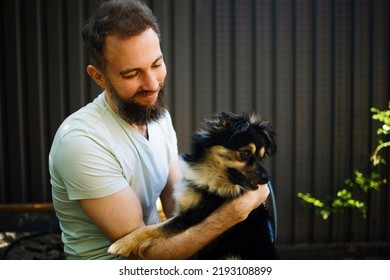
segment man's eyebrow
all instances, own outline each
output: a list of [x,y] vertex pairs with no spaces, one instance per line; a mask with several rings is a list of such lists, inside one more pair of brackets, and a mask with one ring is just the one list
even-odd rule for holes
[[[123,76],[124,75],[131,72],[135,71],[139,71],[143,69],[136,67],[138,68],[128,68],[119,72],[119,74]],[[153,65],[159,61],[159,60],[163,59],[163,55],[162,54],[151,64]]]

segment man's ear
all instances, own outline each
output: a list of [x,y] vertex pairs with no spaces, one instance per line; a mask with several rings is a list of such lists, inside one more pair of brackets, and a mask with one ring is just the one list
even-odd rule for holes
[[87,72],[88,74],[101,88],[106,89],[107,85],[106,79],[103,73],[96,67],[92,65],[88,65],[87,68]]

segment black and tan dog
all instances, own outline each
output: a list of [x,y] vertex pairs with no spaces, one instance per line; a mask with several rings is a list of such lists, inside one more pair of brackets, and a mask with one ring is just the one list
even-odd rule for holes
[[[256,190],[258,184],[264,184],[268,182],[269,176],[264,165],[264,157],[273,155],[276,151],[275,132],[270,122],[261,119],[257,116],[238,115],[231,113],[219,113],[204,122],[202,129],[195,133],[192,140],[192,149],[191,154],[182,155],[180,162],[182,168],[183,180],[176,188],[175,192],[176,206],[176,216],[160,224],[142,227],[117,241],[109,248],[109,252],[127,257],[132,253],[142,255],[143,250],[152,244],[158,239],[167,237],[182,231],[198,223],[228,200],[236,197],[247,191]],[[273,244],[273,234],[270,225],[270,214],[264,204],[253,210],[246,220],[234,226],[202,250],[194,257],[198,259],[224,259],[228,258],[251,259],[276,259],[276,251]]]

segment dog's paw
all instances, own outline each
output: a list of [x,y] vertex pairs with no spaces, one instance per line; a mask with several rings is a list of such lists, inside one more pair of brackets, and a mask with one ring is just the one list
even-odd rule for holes
[[108,251],[109,254],[125,257],[129,257],[135,249],[135,245],[132,239],[131,234],[129,234],[113,243],[109,248]]
[[155,243],[160,236],[161,238],[161,232],[156,225],[153,226],[145,226],[140,228],[121,238],[115,242],[109,247],[108,251],[110,254],[122,256],[126,258],[133,255],[143,258],[143,253],[145,249]]

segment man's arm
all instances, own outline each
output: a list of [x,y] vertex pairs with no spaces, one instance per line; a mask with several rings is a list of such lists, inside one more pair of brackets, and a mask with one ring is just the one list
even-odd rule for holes
[[112,195],[100,198],[79,200],[80,205],[84,211],[96,226],[106,235],[109,240],[114,241],[124,236],[134,230],[145,225],[143,221],[143,215],[141,205],[135,193],[131,187],[127,186],[126,188]]
[[143,254],[144,259],[186,259],[190,258],[201,249],[227,230],[236,224],[246,219],[250,212],[256,208],[267,199],[269,192],[267,185],[260,185],[256,191],[249,191],[237,198],[224,204],[204,220],[200,223],[188,229],[181,233],[174,235],[167,239],[161,239],[156,243],[147,248]]

